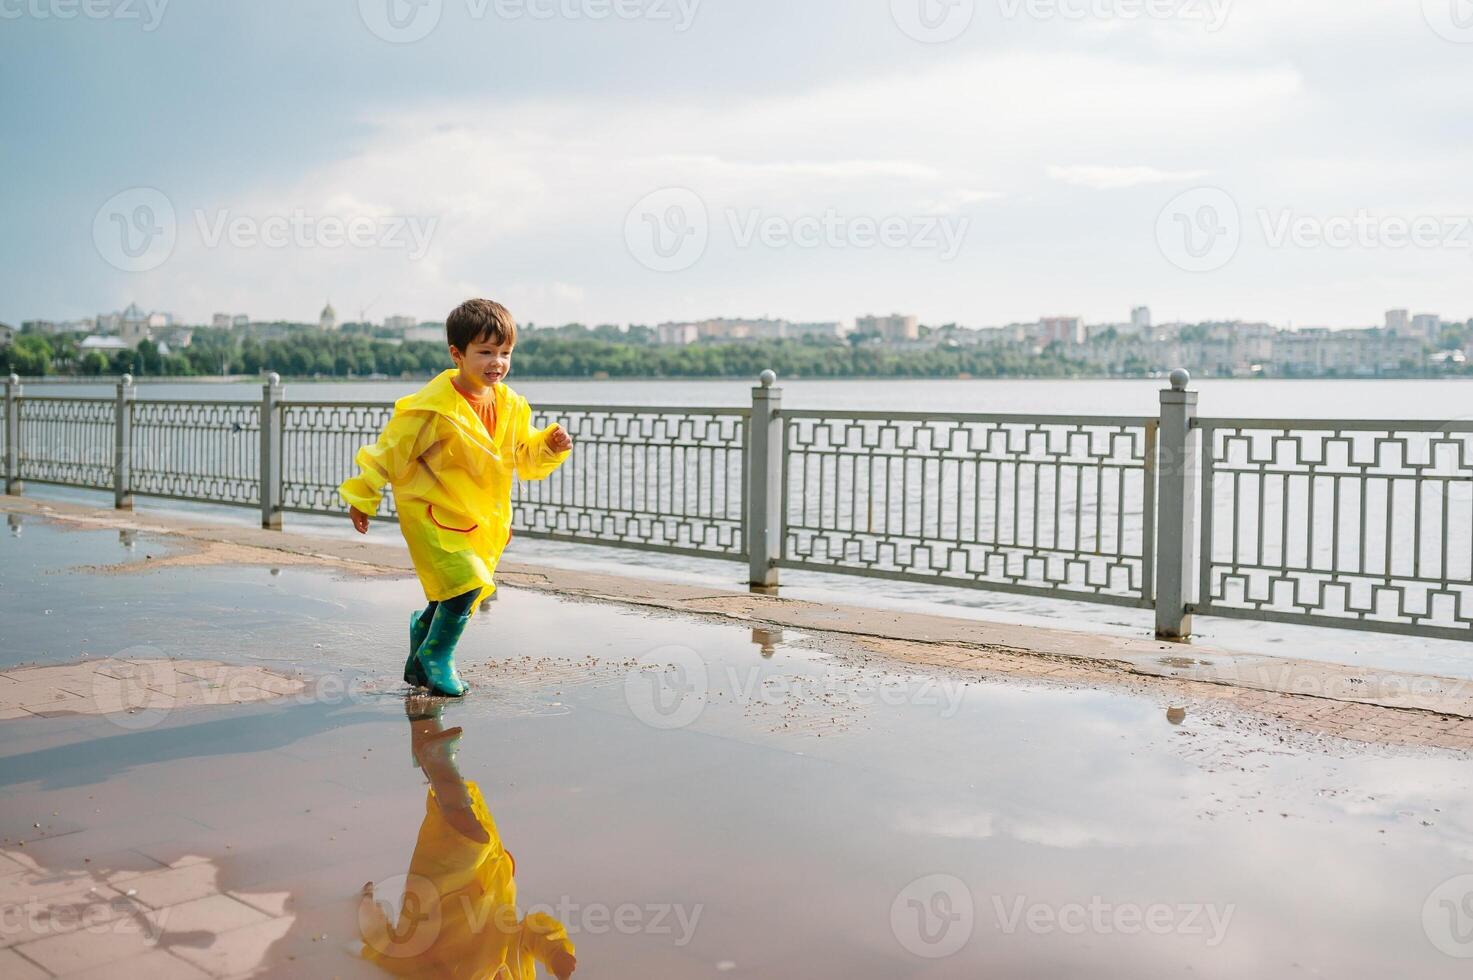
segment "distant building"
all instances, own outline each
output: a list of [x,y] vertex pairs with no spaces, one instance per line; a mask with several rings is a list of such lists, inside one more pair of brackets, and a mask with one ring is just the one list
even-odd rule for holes
[[141,310],[136,303],[132,303],[120,314],[118,334],[128,348],[134,347],[143,340],[152,338],[153,330],[152,317]]
[[918,317],[909,315],[892,314],[888,316],[869,315],[856,318],[855,331],[860,334],[877,335],[886,340],[915,340],[919,338],[919,326]]
[[180,327],[170,327],[163,337],[158,341],[160,352],[165,353],[170,348],[182,349],[191,346],[193,334],[193,328],[178,326]]
[[1398,309],[1385,312],[1385,329],[1393,334],[1402,335],[1407,333],[1410,326],[1409,311],[1405,309]]
[[106,336],[94,334],[83,339],[79,345],[79,350],[84,353],[92,351],[107,352],[132,349],[132,345],[128,344],[120,336]]
[[215,329],[228,329],[232,326],[233,319],[231,315],[226,313],[215,313],[212,317],[211,327]]
[[819,322],[798,323],[785,322],[782,336],[789,338],[812,337],[819,337],[827,339],[836,339],[842,336],[843,332],[842,324],[836,321],[831,322],[823,321]]
[[0,323],[0,346],[5,346],[11,343],[16,332],[15,328],[4,323]]
[[1326,328],[1308,328],[1295,331],[1281,331],[1275,339],[1273,348],[1275,373],[1295,375],[1322,375],[1326,374],[1367,376],[1399,370],[1408,362],[1420,365],[1424,360],[1423,340],[1417,337],[1376,330],[1330,330]]
[[1418,314],[1412,317],[1411,334],[1434,343],[1440,339],[1442,324],[1441,315],[1433,314]]
[[403,332],[417,326],[417,318],[405,315],[394,315],[386,318],[384,322],[384,327],[389,330]]
[[231,324],[232,328],[243,328],[248,326],[250,321],[248,316],[244,314],[236,314],[233,318]]
[[699,326],[695,323],[684,323],[669,322],[658,324],[655,328],[655,338],[657,343],[682,345],[696,342],[699,338]]
[[319,317],[319,328],[323,331],[327,332],[334,331],[338,328],[338,322],[337,315],[330,302],[325,305]]
[[1076,345],[1084,343],[1086,338],[1084,325],[1081,317],[1044,317],[1039,322],[1038,340],[1044,345],[1056,341],[1069,345]]
[[1148,306],[1138,306],[1131,309],[1131,325],[1137,333],[1144,335],[1149,332],[1152,325],[1151,313]]
[[422,342],[445,343],[447,338],[444,324],[426,323],[412,326],[404,330],[403,336],[404,342]]
[[659,323],[654,329],[654,342],[662,344],[690,344],[701,340],[718,341],[774,340],[813,336],[838,338],[842,332],[842,324],[836,321],[824,322],[796,323],[781,319],[714,318],[701,321]]

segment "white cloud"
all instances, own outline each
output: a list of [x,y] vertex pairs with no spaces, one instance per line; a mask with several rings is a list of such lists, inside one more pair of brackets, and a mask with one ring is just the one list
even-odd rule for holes
[[1164,171],[1150,166],[1049,165],[1047,169],[1048,176],[1066,183],[1101,190],[1113,190],[1153,184],[1198,180],[1206,176],[1211,172],[1206,170]]

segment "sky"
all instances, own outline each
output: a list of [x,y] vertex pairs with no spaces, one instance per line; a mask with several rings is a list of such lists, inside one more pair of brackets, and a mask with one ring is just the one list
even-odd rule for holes
[[1473,316],[1472,0],[526,0],[0,0],[1,322],[80,318],[135,303],[198,323],[218,312],[313,322],[329,300],[343,320],[403,314],[434,322],[471,295],[498,298],[523,322],[646,323],[730,315],[846,322],[866,313],[910,312],[930,324],[994,325],[1060,314],[1118,323],[1142,303],[1160,320],[1264,320],[1280,326],[1373,326],[1393,307],[1463,320]]

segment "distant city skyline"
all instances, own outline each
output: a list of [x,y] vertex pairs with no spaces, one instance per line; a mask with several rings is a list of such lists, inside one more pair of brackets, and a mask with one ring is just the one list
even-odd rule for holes
[[808,322],[901,308],[929,323],[1006,324],[1047,314],[1115,321],[1148,296],[1159,320],[1228,319],[1354,328],[1375,322],[1370,312],[1413,304],[1460,321],[1473,314],[1473,189],[1465,178],[1473,127],[1465,78],[1473,33],[1435,1],[1393,4],[1378,0],[1258,0],[1178,5],[1173,16],[1127,16],[1131,4],[1078,4],[1083,16],[1049,16],[1054,4],[951,4],[943,31],[900,0],[661,4],[670,17],[509,17],[496,5],[411,5],[413,32],[382,18],[377,0],[321,5],[263,3],[138,6],[139,17],[41,16],[34,4],[18,7],[0,35],[7,233],[0,241],[0,320],[74,319],[134,303],[206,324],[216,311],[295,321],[332,298],[341,320],[408,313],[434,321],[470,295],[497,296],[523,321],[649,323],[752,312]]

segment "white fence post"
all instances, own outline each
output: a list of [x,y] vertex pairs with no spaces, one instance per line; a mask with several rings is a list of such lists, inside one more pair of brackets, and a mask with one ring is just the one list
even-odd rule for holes
[[784,457],[781,410],[781,388],[772,387],[777,377],[772,370],[764,370],[759,377],[760,387],[753,387],[747,462],[747,520],[746,535],[749,558],[749,583],[754,586],[773,587],[779,584],[779,570],[776,563],[781,553],[784,509],[782,495]]
[[1160,390],[1158,527],[1155,560],[1156,597],[1155,602],[1156,637],[1164,639],[1185,639],[1190,636],[1192,616],[1188,609],[1189,593],[1195,574],[1196,479],[1200,470],[1199,457],[1200,446],[1199,431],[1191,424],[1196,415],[1198,392],[1186,390],[1191,377],[1185,369],[1176,369],[1170,373],[1171,388]]
[[136,393],[132,374],[124,374],[117,383],[114,425],[114,475],[115,509],[133,509],[133,499],[131,488],[131,430],[132,408]]
[[260,440],[259,491],[263,528],[282,529],[282,436],[280,406],[284,391],[279,374],[271,372],[264,386],[259,420]]

